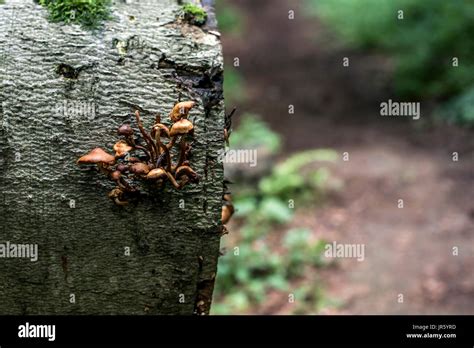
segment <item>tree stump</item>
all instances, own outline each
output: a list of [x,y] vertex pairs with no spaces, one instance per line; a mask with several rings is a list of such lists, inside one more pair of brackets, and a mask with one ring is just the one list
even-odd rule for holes
[[[0,8],[0,188],[0,244],[37,244],[39,257],[36,262],[26,258],[0,256],[0,314],[204,314],[209,312],[219,252],[223,187],[223,169],[218,157],[224,146],[224,105],[222,93],[223,63],[219,38],[212,25],[212,12],[204,28],[185,23],[177,17],[181,6],[175,1],[117,1],[113,6],[112,19],[105,22],[99,30],[91,31],[74,24],[50,23],[47,10],[30,0],[7,0]],[[162,114],[164,123],[170,124],[168,113],[179,98],[198,102],[190,115],[195,127],[192,164],[201,181],[177,191],[169,184],[157,192],[141,195],[138,201],[123,207],[115,205],[106,195],[115,186],[94,168],[79,167],[75,161],[94,147],[110,149],[117,140],[117,128],[127,120],[133,125],[134,110],[140,109],[145,128],[150,129],[158,112]]]

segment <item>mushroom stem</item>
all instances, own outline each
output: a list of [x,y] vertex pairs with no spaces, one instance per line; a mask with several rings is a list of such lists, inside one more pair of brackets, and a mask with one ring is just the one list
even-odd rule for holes
[[175,144],[178,137],[179,136],[175,136],[171,138],[171,139],[166,146],[169,149],[171,149],[174,145]]
[[181,187],[180,184],[178,184],[174,177],[173,177],[171,173],[168,172],[166,173],[173,186],[178,189],[182,188]]
[[113,200],[116,205],[123,206],[128,205],[129,202],[127,201],[122,201],[117,197],[116,196]]
[[162,151],[161,133],[161,130],[158,128],[156,131],[155,137],[155,141],[157,146],[157,155],[161,155]]
[[151,156],[151,159],[153,163],[156,161],[156,155],[157,151],[156,149],[156,145],[152,139],[148,134],[144,128],[141,121],[140,117],[140,113],[137,109],[135,112],[136,119],[137,121],[137,125],[146,143]]
[[181,166],[185,159],[186,155],[186,149],[187,145],[185,141],[185,136],[182,136],[180,142],[180,152],[178,162],[174,168],[173,172],[178,168]]
[[133,135],[129,135],[131,136],[126,136],[125,140],[126,140],[127,143],[131,146],[136,147],[136,145]]
[[106,174],[104,175],[109,176],[112,172],[112,170],[107,166],[103,163],[98,163],[97,165],[101,173]]
[[123,177],[120,177],[120,179],[116,181],[117,185],[123,189],[129,192],[134,192],[137,190],[131,186]]
[[149,151],[144,147],[140,145],[136,145],[135,148],[141,150],[145,153],[148,158],[147,157],[147,161],[151,159],[151,155]]
[[167,168],[166,169],[167,172],[171,172],[171,157],[168,149],[165,145],[161,144],[160,144],[162,149],[163,149],[166,159],[167,163],[166,164]]

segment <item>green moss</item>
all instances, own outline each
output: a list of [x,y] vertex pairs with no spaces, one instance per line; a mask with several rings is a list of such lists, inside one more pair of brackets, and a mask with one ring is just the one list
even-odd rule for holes
[[38,0],[39,4],[47,8],[49,12],[49,19],[54,22],[75,23],[79,24],[87,28],[95,28],[99,26],[102,21],[110,18],[110,10],[111,0]]
[[197,5],[189,3],[182,6],[182,13],[184,20],[191,24],[199,26],[201,26],[205,24],[207,19],[207,14],[205,10],[201,7]]

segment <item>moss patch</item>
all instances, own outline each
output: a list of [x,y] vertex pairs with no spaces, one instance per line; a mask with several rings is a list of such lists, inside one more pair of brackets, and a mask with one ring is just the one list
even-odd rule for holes
[[182,6],[182,15],[185,21],[189,23],[194,25],[201,26],[205,24],[207,19],[207,14],[205,10],[199,6],[197,5],[188,3]]
[[50,15],[49,19],[54,22],[76,23],[88,28],[97,28],[103,20],[110,19],[111,9],[110,11],[111,0],[39,0],[38,3],[48,9]]

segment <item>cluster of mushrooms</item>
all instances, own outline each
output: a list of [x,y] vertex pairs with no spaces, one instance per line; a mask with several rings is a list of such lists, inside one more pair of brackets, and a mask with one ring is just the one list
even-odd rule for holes
[[[165,182],[170,182],[176,189],[180,189],[188,183],[197,183],[199,179],[197,174],[191,167],[188,159],[192,144],[187,141],[194,136],[194,126],[188,118],[189,111],[196,103],[192,101],[178,102],[171,111],[169,116],[172,122],[171,129],[161,123],[161,118],[158,114],[149,134],[144,128],[138,110],[135,113],[137,125],[142,137],[143,145],[135,139],[133,128],[128,124],[121,125],[118,130],[118,135],[124,137],[114,145],[115,156],[110,154],[100,148],[96,148],[78,159],[77,164],[94,164],[111,180],[115,182],[117,186],[109,192],[108,197],[118,205],[125,205],[139,193],[139,189],[131,184],[130,178],[141,179],[161,187]],[[175,145],[179,146],[179,157],[176,163],[172,162],[171,150]]]

